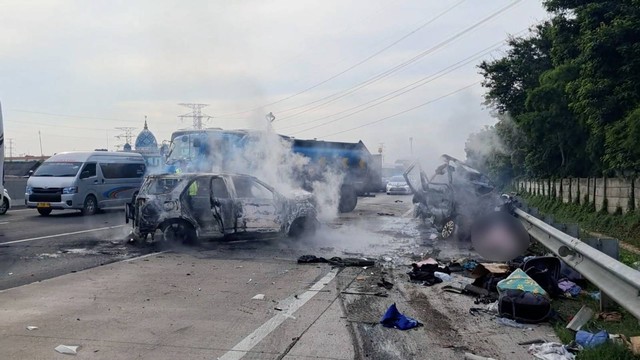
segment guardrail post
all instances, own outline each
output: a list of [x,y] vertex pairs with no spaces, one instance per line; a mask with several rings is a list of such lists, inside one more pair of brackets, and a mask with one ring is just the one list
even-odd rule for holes
[[[585,243],[603,253],[615,259],[615,260],[619,260],[619,242],[617,239],[607,238],[589,238],[585,239],[580,239]],[[600,312],[616,309],[617,305],[614,301],[601,290],[600,299]]]

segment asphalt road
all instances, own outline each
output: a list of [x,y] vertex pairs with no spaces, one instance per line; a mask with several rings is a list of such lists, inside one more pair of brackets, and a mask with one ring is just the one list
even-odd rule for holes
[[[469,308],[474,307],[473,298],[441,291],[440,286],[428,287],[409,282],[406,274],[412,261],[433,257],[444,259],[475,257],[468,244],[436,239],[436,231],[411,217],[411,196],[389,196],[382,194],[372,198],[361,198],[356,211],[325,221],[315,237],[298,240],[284,238],[267,240],[215,241],[188,247],[158,243],[138,246],[126,245],[127,228],[122,211],[84,217],[71,213],[42,218],[33,210],[12,211],[0,221],[0,343],[5,358],[65,358],[52,350],[59,344],[82,345],[80,357],[99,359],[173,359],[178,358],[267,359],[460,359],[466,351],[496,358],[526,358],[526,347],[517,346],[517,342],[543,337],[553,340],[549,327],[537,326],[532,332],[500,327],[490,316],[469,316]],[[375,267],[333,268],[327,264],[296,264],[296,258],[306,254],[326,257],[371,257],[377,259]],[[400,311],[421,321],[425,327],[405,332],[381,327],[377,322],[391,303],[396,303]],[[381,276],[395,284],[388,292],[377,286]],[[40,326],[38,331],[24,330],[27,325]],[[387,292],[385,297],[366,295],[382,291]],[[264,294],[264,300],[252,299],[258,294]]]

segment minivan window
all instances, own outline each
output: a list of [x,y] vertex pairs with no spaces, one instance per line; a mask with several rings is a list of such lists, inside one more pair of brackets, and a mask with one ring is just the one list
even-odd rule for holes
[[140,178],[144,176],[145,170],[145,164],[137,164],[115,163],[100,163],[100,167],[102,171],[104,178],[109,179],[136,178]]
[[79,162],[45,162],[36,170],[33,176],[40,177],[75,177],[83,163]]
[[80,178],[81,179],[89,178],[91,177],[95,177],[96,175],[96,163],[89,163],[84,166],[84,167],[81,173]]

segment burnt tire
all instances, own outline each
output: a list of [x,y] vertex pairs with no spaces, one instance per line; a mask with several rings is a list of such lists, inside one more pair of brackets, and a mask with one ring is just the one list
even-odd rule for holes
[[177,221],[166,224],[162,229],[165,242],[166,241],[187,244],[194,244],[197,240],[197,233],[192,225],[184,221]]
[[339,206],[338,208],[340,213],[346,213],[350,212],[354,210],[357,204],[357,195],[355,190],[350,186],[342,186],[340,194]]
[[463,241],[467,239],[469,235],[469,232],[467,228],[466,223],[464,219],[461,215],[457,215],[457,216],[447,219],[444,224],[440,230],[440,235],[442,239],[456,239],[460,241]]
[[96,197],[92,195],[88,195],[86,198],[81,211],[83,216],[90,216],[95,215],[98,211],[98,205]]
[[53,209],[47,208],[38,208],[37,210],[40,215],[43,216],[47,216],[51,214],[52,210]]
[[303,218],[299,218],[294,221],[290,227],[289,231],[288,236],[294,238],[299,238],[305,236],[312,236],[316,233],[318,226],[318,221],[314,218],[305,217]]

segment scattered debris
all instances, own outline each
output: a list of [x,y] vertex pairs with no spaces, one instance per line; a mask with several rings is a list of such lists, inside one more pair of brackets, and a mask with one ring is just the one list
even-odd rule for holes
[[600,291],[596,291],[594,292],[588,293],[588,297],[589,296],[593,299],[597,301],[600,301],[601,297],[601,293]]
[[59,353],[64,354],[72,355],[76,355],[78,350],[80,346],[58,345],[54,350]]
[[435,273],[434,271],[434,276],[438,278],[443,281],[451,281],[452,279],[451,275],[442,272],[436,271]]
[[467,360],[495,360],[494,358],[484,357],[485,356],[480,356],[470,353],[465,353],[464,355],[464,359]]
[[507,277],[496,285],[499,293],[499,315],[505,317],[531,323],[538,323],[546,320],[552,314],[551,301],[547,292],[521,269],[517,269]]
[[420,267],[424,265],[439,265],[438,261],[432,258],[427,258],[429,259],[422,260],[422,261],[411,264],[413,268],[417,267]]
[[395,214],[389,213],[380,212],[378,213],[377,214],[377,215],[382,216],[395,216]]
[[395,200],[395,203],[403,203],[403,201],[401,200]]
[[412,264],[412,270],[407,273],[412,281],[421,281],[426,286],[430,286],[444,282],[443,280],[435,276],[435,272],[450,274],[450,270],[446,267],[442,267],[438,265],[437,261],[431,258],[417,263]]
[[622,319],[622,314],[619,312],[602,312],[597,314],[597,319],[600,319],[606,322],[620,322]]
[[583,326],[589,322],[594,315],[594,311],[585,305],[577,312],[565,328],[575,331],[579,331]]
[[362,275],[360,275],[356,277],[357,282],[358,281],[362,281],[366,280],[367,277]]
[[264,300],[265,298],[265,294],[258,294],[253,297],[252,296],[252,300]]
[[13,275],[13,272],[9,272],[8,275],[11,275],[9,276]]
[[526,341],[518,342],[518,345],[527,345],[538,344],[542,344],[548,342],[544,339],[533,339],[535,340],[530,340]]
[[384,289],[390,290],[393,288],[394,284],[388,281],[383,277],[381,277],[381,281],[376,284],[380,287],[386,288]]
[[251,282],[252,282],[252,281],[251,277],[247,282],[247,284]]
[[304,255],[299,257],[297,262],[301,264],[318,263],[328,263],[335,266],[346,267],[367,267],[375,265],[375,261],[370,259],[364,258],[345,258],[335,257],[328,259],[321,257],[317,257],[313,255]]
[[634,336],[629,339],[631,345],[631,349],[634,355],[640,355],[640,336]]
[[274,307],[274,310],[279,311],[283,311],[283,309],[279,307]]
[[382,318],[380,322],[384,327],[400,329],[401,330],[406,330],[414,328],[423,325],[416,320],[411,318],[404,315],[398,311],[395,303],[393,303],[387,310]]
[[607,342],[609,338],[609,334],[604,330],[594,334],[587,331],[580,330],[576,334],[575,340],[577,344],[581,345],[583,348],[588,349],[597,347]]
[[340,292],[343,294],[352,295],[365,295],[381,297],[388,297],[388,294],[385,292],[359,292],[345,291]]
[[26,329],[30,331],[37,330],[40,328],[36,326],[27,326]]
[[523,324],[517,322],[513,320],[501,317],[496,319],[496,322],[501,325],[520,329],[527,330],[534,330],[534,329]]
[[582,290],[580,286],[579,286],[570,280],[564,279],[558,282],[558,286],[563,293],[567,294],[571,297],[576,297],[580,294]]
[[574,360],[575,356],[567,350],[565,346],[559,343],[549,342],[551,343],[535,344],[531,345],[528,352],[533,355],[538,359],[545,360]]

